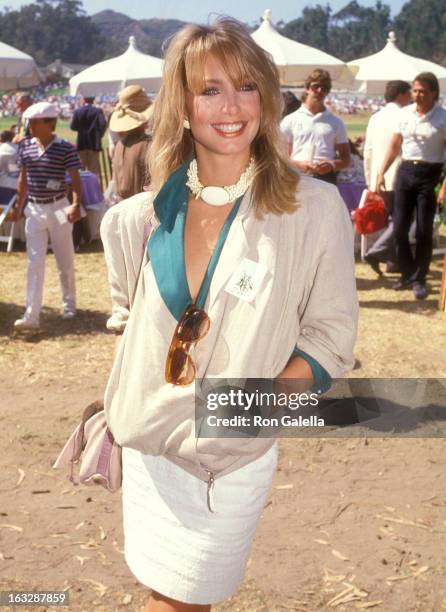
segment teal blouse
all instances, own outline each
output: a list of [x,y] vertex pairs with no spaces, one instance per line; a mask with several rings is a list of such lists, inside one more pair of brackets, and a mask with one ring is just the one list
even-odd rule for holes
[[[147,247],[149,257],[160,294],[167,307],[175,319],[179,320],[185,309],[192,301],[187,281],[184,252],[184,231],[188,204],[189,192],[186,186],[186,177],[188,161],[172,174],[154,200],[154,209],[160,224],[150,237]],[[242,200],[242,196],[236,201],[223,226],[203,280],[196,302],[197,307],[204,308],[214,272],[232,223],[236,216]],[[305,352],[295,348],[291,357],[299,356],[306,360],[311,368],[315,382],[313,390],[323,392],[331,386],[331,379],[328,373],[318,362]]]

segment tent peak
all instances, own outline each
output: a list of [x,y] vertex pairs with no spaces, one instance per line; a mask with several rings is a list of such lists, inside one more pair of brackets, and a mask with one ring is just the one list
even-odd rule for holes
[[395,33],[396,32],[390,31],[387,39],[387,43],[392,45],[396,46],[396,43],[397,39]]
[[129,48],[119,56],[104,60],[87,68],[70,79],[70,87],[71,95],[81,94],[85,96],[116,95],[125,87],[129,85],[141,85],[149,92],[157,92],[161,85],[163,60],[144,53],[136,48],[135,37],[131,36],[129,40]]
[[263,17],[263,21],[267,21],[270,23],[272,23],[272,13],[271,9],[266,9],[264,12]]

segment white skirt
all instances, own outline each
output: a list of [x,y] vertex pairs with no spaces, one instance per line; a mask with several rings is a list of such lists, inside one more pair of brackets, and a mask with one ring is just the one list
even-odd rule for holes
[[215,480],[212,505],[214,512],[210,512],[207,501],[207,484],[163,457],[146,455],[129,448],[123,448],[123,510],[125,545],[125,556],[128,566],[139,582],[172,599],[191,604],[213,604],[225,600],[235,592],[243,578],[257,524],[268,497],[277,462],[277,443],[263,456],[238,470]]

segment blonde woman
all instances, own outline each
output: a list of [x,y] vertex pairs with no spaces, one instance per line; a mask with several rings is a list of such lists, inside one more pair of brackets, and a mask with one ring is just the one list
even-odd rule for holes
[[[301,179],[290,166],[279,135],[281,100],[277,69],[240,23],[222,18],[210,26],[188,25],[173,38],[166,53],[163,84],[154,108],[154,134],[149,163],[153,191],[132,197],[111,209],[104,219],[102,231],[114,309],[107,326],[123,334],[105,395],[105,406],[110,428],[123,449],[123,501],[126,562],[139,581],[152,589],[145,611],[208,611],[212,604],[231,597],[242,580],[257,524],[268,496],[277,461],[277,446],[273,439],[232,440],[196,438],[194,418],[195,380],[207,377],[236,378],[305,378],[321,384],[341,375],[352,366],[357,314],[351,228],[348,216],[336,189],[307,177]],[[257,278],[247,292],[233,290],[243,274]],[[142,266],[140,255],[149,220],[151,232]]]

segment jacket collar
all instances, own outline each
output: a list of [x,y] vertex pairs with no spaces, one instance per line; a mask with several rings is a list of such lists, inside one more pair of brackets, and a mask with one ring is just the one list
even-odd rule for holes
[[[211,308],[221,290],[248,251],[247,226],[250,218],[249,213],[252,207],[252,190],[248,189],[243,198],[236,216],[230,228],[226,241],[230,243],[231,248],[223,248],[212,278],[209,293],[209,309]],[[169,234],[173,231],[178,213],[188,199],[189,193],[186,183],[187,171],[190,160],[188,160],[173,173],[153,200],[154,214],[151,221],[154,228],[161,224]]]
[[188,199],[188,190],[186,186],[186,179],[189,160],[183,164],[175,171],[171,175],[156,196],[153,202],[154,211],[159,222],[168,231],[172,231],[178,213],[181,208]]

